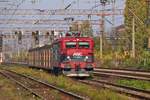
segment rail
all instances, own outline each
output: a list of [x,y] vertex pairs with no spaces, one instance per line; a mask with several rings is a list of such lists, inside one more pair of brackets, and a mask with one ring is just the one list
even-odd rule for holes
[[96,68],[93,73],[94,75],[99,76],[103,75],[110,76],[118,77],[125,78],[133,79],[140,80],[150,81],[150,73],[146,71],[144,72],[145,71],[140,71],[136,70],[138,71],[134,70],[125,70],[121,69],[123,70],[119,69],[100,69]]
[[89,98],[84,97],[74,93],[66,91],[63,89],[62,89],[50,84],[47,82],[33,78],[33,77],[17,73],[13,71],[7,70],[1,70],[0,73],[1,74],[6,77],[15,82],[27,90],[34,95],[42,99],[47,100],[48,100],[54,96],[50,94],[46,94],[46,92],[48,92],[53,89],[54,90],[60,91],[58,92],[61,94],[61,98],[67,98],[67,100],[77,99],[78,100],[85,100],[86,98],[86,100]]
[[93,85],[99,87],[107,88],[118,92],[121,93],[129,94],[130,95],[137,98],[143,99],[150,100],[150,91],[139,89],[131,87],[120,85],[113,83],[102,80],[98,80],[94,79],[92,80],[78,80],[81,82],[89,85]]

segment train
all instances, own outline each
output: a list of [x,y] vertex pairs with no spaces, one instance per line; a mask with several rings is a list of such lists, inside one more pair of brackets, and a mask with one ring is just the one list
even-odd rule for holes
[[55,39],[50,45],[46,45],[44,46],[31,49],[28,52],[28,65],[31,66],[50,70],[56,74],[63,74],[67,76],[73,77],[76,76],[83,77],[87,77],[91,75],[95,67],[94,56],[94,42],[93,38],[89,37],[82,37],[78,35],[79,36],[71,36],[67,35],[64,37],[60,37],[59,39]]

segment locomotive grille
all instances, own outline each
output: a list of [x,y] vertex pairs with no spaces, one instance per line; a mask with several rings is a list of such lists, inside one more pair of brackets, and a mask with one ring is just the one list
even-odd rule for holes
[[80,71],[81,69],[79,63],[77,66],[76,64],[75,71]]

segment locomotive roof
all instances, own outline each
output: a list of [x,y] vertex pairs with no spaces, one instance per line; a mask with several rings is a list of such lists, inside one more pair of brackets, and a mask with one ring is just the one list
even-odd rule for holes
[[77,40],[75,39],[84,40],[93,40],[93,38],[91,37],[62,37],[54,41],[54,43],[59,41],[68,40]]
[[[62,41],[67,40],[76,40],[77,39],[85,41],[89,40],[93,40],[93,38],[91,37],[61,37],[61,38],[54,40],[52,44]],[[45,45],[45,46],[33,48],[34,49],[29,49],[29,53],[31,51],[41,50],[40,49],[50,48],[52,46],[50,45]]]

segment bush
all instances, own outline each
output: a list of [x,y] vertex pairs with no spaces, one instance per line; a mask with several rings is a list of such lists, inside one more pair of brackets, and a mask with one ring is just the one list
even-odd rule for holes
[[150,52],[148,51],[144,51],[142,52],[134,58],[130,57],[130,55],[126,55],[126,57],[123,53],[119,52],[111,53],[107,53],[103,54],[103,58],[101,60],[100,57],[100,53],[96,51],[95,52],[95,56],[96,60],[100,62],[102,68],[103,67],[118,67],[125,68],[140,69],[149,69],[150,71]]

